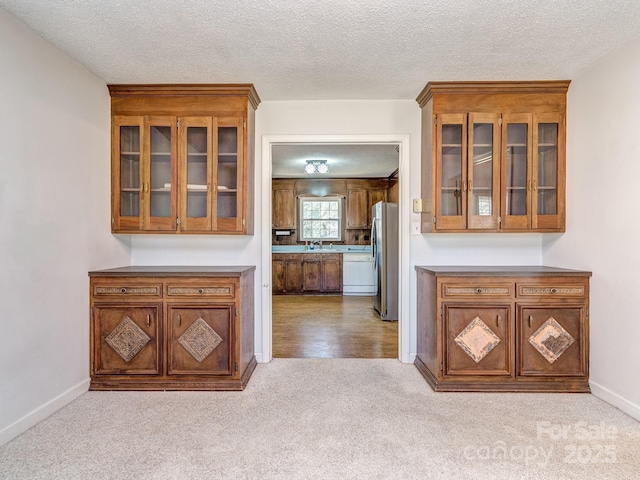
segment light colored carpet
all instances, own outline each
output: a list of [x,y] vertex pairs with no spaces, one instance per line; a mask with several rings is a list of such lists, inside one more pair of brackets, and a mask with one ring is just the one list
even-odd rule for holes
[[640,423],[596,398],[586,394],[493,394],[432,392],[415,368],[389,359],[279,359],[258,366],[245,392],[89,392],[0,449],[0,479],[30,479],[337,479],[632,479],[640,476]]

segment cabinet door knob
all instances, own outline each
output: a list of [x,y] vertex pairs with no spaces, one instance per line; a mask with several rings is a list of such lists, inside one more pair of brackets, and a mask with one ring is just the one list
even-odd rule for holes
[[557,289],[555,288],[551,288],[550,292],[552,293],[550,294],[555,294],[557,293]]
[[501,315],[498,314],[496,319],[497,327],[501,326],[500,325]]
[[148,313],[147,318],[147,325],[149,328],[151,323],[150,316]]
[[126,288],[122,288],[121,291],[121,293],[126,293]]
[[477,288],[476,291],[477,294],[481,294],[482,292],[482,288]]
[[178,325],[179,328],[181,325],[181,315],[177,315]]
[[532,328],[532,324],[533,318],[531,315],[528,318],[529,328]]
[[200,294],[204,293],[204,291],[201,287],[199,290],[198,288],[198,293]]

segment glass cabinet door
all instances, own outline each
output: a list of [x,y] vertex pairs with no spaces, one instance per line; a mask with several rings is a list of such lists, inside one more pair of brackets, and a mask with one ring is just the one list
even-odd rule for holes
[[113,176],[112,213],[112,227],[114,231],[123,230],[137,230],[141,228],[142,218],[141,214],[142,184],[142,133],[144,129],[144,118],[140,116],[131,117],[115,116],[113,120],[112,165]]
[[143,186],[143,199],[145,228],[149,230],[176,230],[176,164],[177,160],[176,149],[176,117],[161,117],[147,116],[145,120],[145,162],[146,168]]
[[467,141],[466,114],[438,114],[436,120],[436,152],[437,158],[436,189],[436,229],[462,229],[466,227],[467,197],[466,199],[467,185],[466,161],[467,155]]
[[211,206],[212,202],[211,190],[212,160],[212,136],[213,132],[212,121],[211,117],[182,117],[180,121],[180,177],[182,181],[180,189],[180,207],[181,231],[210,231],[212,224]]
[[533,203],[532,208],[533,215],[532,222],[532,228],[545,229],[556,229],[564,225],[563,217],[564,209],[564,147],[564,120],[562,114],[539,114],[534,117],[534,150],[532,198]]
[[503,159],[502,172],[503,196],[501,208],[502,224],[502,229],[528,229],[531,225],[531,193],[532,187],[531,168],[532,118],[531,114],[505,114],[503,118],[502,133],[502,153]]
[[245,220],[241,217],[244,188],[242,181],[244,177],[243,172],[245,167],[242,160],[243,156],[243,118],[218,118],[215,125],[216,135],[215,143],[216,151],[214,166],[215,175],[214,198],[214,210],[216,214],[214,221],[213,229],[219,231],[241,231]]
[[477,229],[495,229],[498,225],[497,221],[499,209],[499,187],[500,183],[499,172],[499,145],[500,131],[498,114],[489,114],[469,113],[469,151],[468,156],[469,160],[467,172],[468,180],[468,185],[467,189],[469,210],[468,215],[468,228]]

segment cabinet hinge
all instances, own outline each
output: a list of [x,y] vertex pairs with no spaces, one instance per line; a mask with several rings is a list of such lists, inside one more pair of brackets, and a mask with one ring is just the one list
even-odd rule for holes
[[112,226],[115,225],[115,218],[112,216],[111,220]]
[[234,306],[234,314],[237,318],[238,314],[237,306]]
[[498,216],[497,219],[497,223],[500,224],[501,224],[501,216]]
[[180,218],[178,217],[176,217],[176,225],[180,225],[181,223]]
[[436,216],[433,216],[433,224],[436,224]]
[[181,128],[181,121],[179,118],[177,121],[177,127],[178,129]]
[[502,126],[503,122],[502,116],[501,114],[498,120],[498,125]]
[[238,369],[238,364],[239,363],[235,362],[234,367],[234,368],[237,373]]
[[443,308],[441,305],[440,310],[440,315],[442,318],[443,312]]
[[242,221],[242,225],[245,226],[246,224],[245,218],[243,216]]
[[440,370],[442,374],[443,372],[443,362],[441,362],[440,365]]
[[437,117],[434,116],[434,125],[437,125]]

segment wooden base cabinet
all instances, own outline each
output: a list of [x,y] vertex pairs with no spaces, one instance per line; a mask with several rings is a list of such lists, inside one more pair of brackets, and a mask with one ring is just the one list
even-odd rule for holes
[[272,291],[273,295],[286,294],[337,294],[342,293],[342,253],[310,253],[272,253]]
[[546,267],[416,267],[418,278],[418,349],[415,365],[435,391],[528,391],[551,392],[589,392],[588,375],[588,334],[589,272]]
[[91,332],[91,390],[243,390],[256,366],[254,352],[254,267],[124,267],[114,269],[90,272]]

